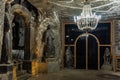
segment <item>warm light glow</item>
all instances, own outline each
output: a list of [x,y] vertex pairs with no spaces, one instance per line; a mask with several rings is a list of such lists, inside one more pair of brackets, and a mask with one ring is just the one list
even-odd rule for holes
[[101,18],[101,16],[98,16],[94,13],[93,15],[92,10],[90,5],[85,5],[83,8],[83,10],[80,16],[77,16],[75,20],[75,16],[74,19],[77,24],[78,28],[78,29],[83,30],[92,30],[96,29],[96,28],[98,24],[98,22]]

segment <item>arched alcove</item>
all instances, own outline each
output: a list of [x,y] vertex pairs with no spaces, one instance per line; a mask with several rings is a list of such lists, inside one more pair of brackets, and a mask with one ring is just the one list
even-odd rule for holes
[[[13,45],[13,49],[22,50],[24,50],[20,52],[23,53],[23,54],[17,54],[19,55],[17,56],[21,55],[19,56],[23,57],[24,60],[30,60],[30,23],[31,17],[30,19],[31,15],[28,9],[25,7],[21,5],[17,4],[16,4],[12,6],[11,10],[11,14],[15,16],[14,17],[12,21],[13,26],[12,31],[13,35],[12,33],[13,39],[13,43],[12,41]],[[24,39],[21,39],[22,37]],[[23,56],[23,55],[24,53],[24,57]],[[21,35],[21,38],[20,37]],[[23,43],[20,43],[21,42]]]
[[12,42],[13,56],[13,59],[24,59],[25,45],[25,26],[26,26],[24,17],[16,13],[14,15],[14,20],[13,21],[14,25],[12,29],[12,39],[13,37]]

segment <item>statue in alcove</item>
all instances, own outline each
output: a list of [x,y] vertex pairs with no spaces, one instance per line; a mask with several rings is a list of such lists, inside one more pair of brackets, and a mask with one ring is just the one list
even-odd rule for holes
[[12,24],[15,24],[11,26],[13,27],[12,30],[12,55],[14,56],[11,58],[16,60],[19,59],[24,59],[24,48],[25,42],[24,44],[25,38],[25,21],[23,17],[23,16],[20,15],[16,13],[13,15],[15,16],[13,20]]
[[106,48],[104,52],[104,53],[103,57],[104,61],[102,68],[104,70],[112,70],[111,61],[111,54],[109,48]]
[[104,64],[109,65],[110,63],[111,57],[109,49],[110,48],[106,48],[104,54],[103,59],[104,57]]
[[15,14],[15,16],[14,21],[13,21],[15,25],[14,26],[12,32],[13,30],[13,49],[23,49],[24,45],[25,31],[25,27],[24,29],[25,25],[25,22],[23,17],[18,14]]
[[50,27],[52,26],[48,25],[45,35],[45,54],[47,58],[54,58],[55,56],[55,52],[54,39],[54,34],[51,28]]
[[73,66],[73,57],[72,53],[71,48],[72,47],[68,46],[65,53],[66,63],[66,67],[68,68],[72,68]]
[[3,43],[2,48],[2,52],[1,63],[11,63],[12,57],[12,55],[10,49],[11,49],[10,42],[11,41],[10,38],[10,26],[8,22],[7,16],[5,15],[4,29]]
[[24,42],[25,30],[24,28],[19,28],[19,41],[18,46],[23,47],[24,46]]

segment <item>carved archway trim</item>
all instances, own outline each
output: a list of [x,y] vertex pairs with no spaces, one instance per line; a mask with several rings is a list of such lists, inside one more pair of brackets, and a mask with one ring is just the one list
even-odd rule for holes
[[[97,43],[100,44],[99,39],[94,35],[90,33],[86,34],[89,35],[96,39]],[[87,36],[85,35],[81,34],[83,35],[79,35],[75,41],[75,45],[77,43],[78,39],[84,36]]]
[[25,18],[25,22],[28,23],[30,22],[31,18],[31,14],[28,9],[21,5],[17,4],[16,4],[12,6],[11,11],[12,14],[16,13],[24,17]]

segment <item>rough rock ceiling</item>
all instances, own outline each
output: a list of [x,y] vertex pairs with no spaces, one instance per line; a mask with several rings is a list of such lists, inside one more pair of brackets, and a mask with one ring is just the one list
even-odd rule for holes
[[90,5],[91,3],[92,9],[93,12],[96,12],[96,14],[98,14],[103,15],[101,16],[105,19],[111,18],[115,17],[113,18],[118,18],[119,15],[120,17],[120,0],[27,0],[29,1],[35,6],[39,9],[43,8],[47,9],[51,9],[56,10],[59,14],[61,16],[76,16],[80,14],[82,10],[82,8],[84,4],[85,1],[87,1]]

